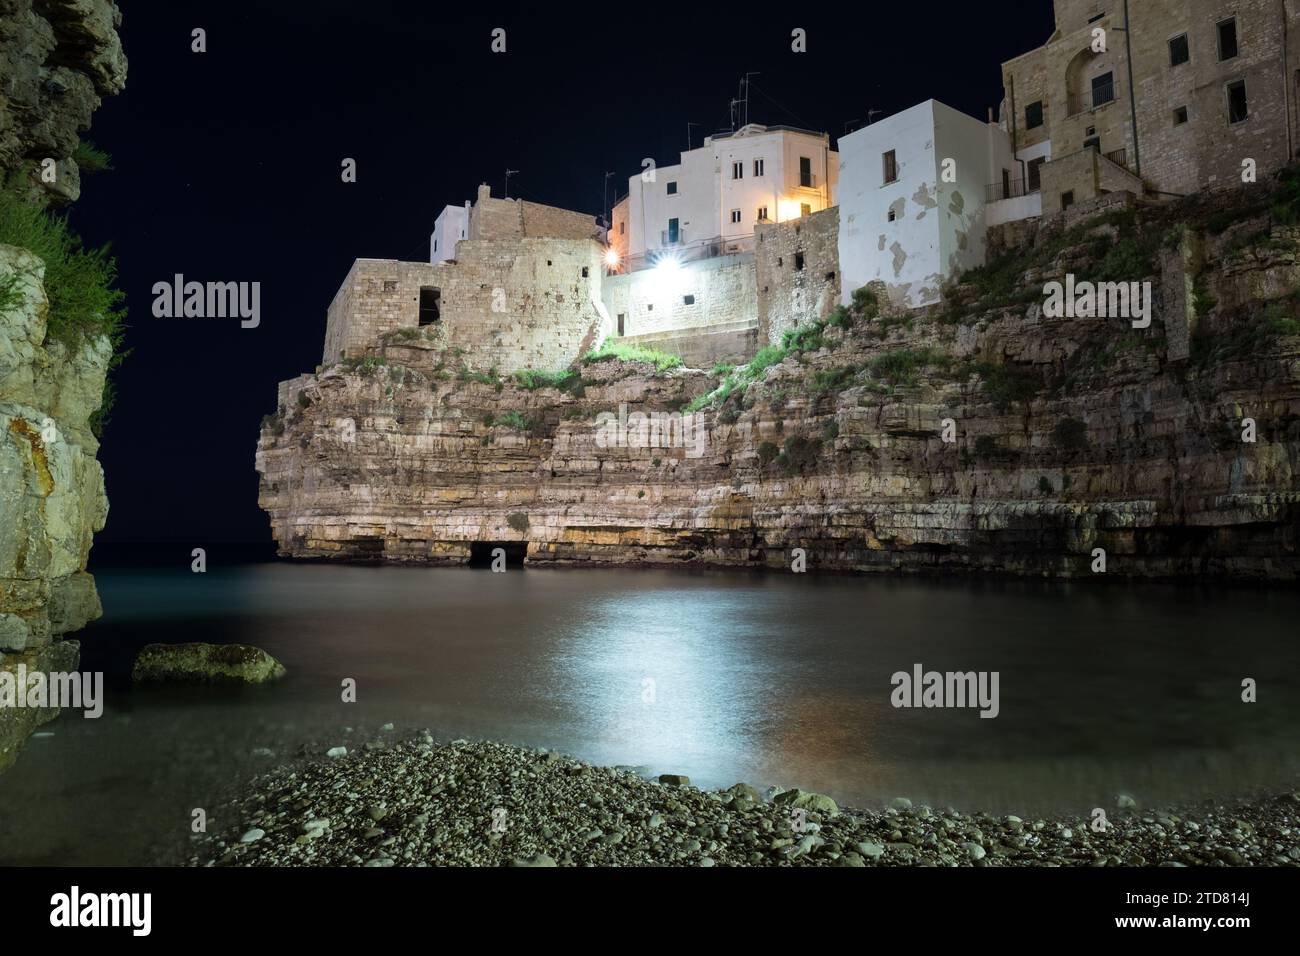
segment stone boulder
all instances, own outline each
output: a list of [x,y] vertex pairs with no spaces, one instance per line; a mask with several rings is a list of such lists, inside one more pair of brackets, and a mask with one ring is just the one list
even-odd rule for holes
[[266,652],[248,645],[217,645],[202,643],[187,643],[174,645],[156,644],[148,645],[140,651],[133,666],[132,677],[135,682],[164,681],[208,683],[243,683],[258,684],[277,680],[285,674],[285,668]]

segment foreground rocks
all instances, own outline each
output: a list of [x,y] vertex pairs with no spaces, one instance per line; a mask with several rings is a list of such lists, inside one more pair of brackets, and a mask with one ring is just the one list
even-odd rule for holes
[[137,682],[164,681],[211,683],[243,683],[258,684],[276,680],[284,675],[286,668],[263,650],[247,645],[218,645],[199,643],[187,643],[175,645],[149,644],[140,651],[133,666],[132,679]]
[[1094,832],[1086,819],[1025,819],[916,807],[904,798],[879,811],[840,810],[828,796],[779,790],[770,801],[744,783],[714,793],[683,784],[651,782],[626,769],[593,767],[558,754],[485,742],[436,745],[428,735],[398,743],[370,743],[362,752],[282,767],[253,780],[236,802],[212,813],[212,833],[198,838],[192,865],[434,866],[676,865],[681,866],[1148,866],[1300,865],[1300,793],[1291,793],[1243,805],[1146,812],[1127,798],[1106,810],[1111,822],[1105,832]]

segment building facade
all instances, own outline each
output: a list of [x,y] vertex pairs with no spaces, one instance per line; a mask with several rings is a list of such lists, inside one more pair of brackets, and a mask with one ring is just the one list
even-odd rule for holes
[[[1260,177],[1285,165],[1295,155],[1300,68],[1296,51],[1300,36],[1300,3],[1295,0],[1125,0],[1056,0],[1056,30],[1043,46],[1005,63],[1001,124],[1015,140],[1018,174],[1008,198],[1041,191],[1042,215],[1052,215],[1065,207],[1120,188],[1165,198],[1242,182],[1243,164],[1251,160]],[[1125,9],[1131,21],[1125,33]]]
[[462,206],[447,205],[436,219],[434,228],[430,241],[430,262],[434,264],[454,259],[456,243],[462,239],[468,238],[468,224],[471,203],[467,202]]
[[651,265],[662,251],[671,250],[678,259],[686,260],[753,251],[756,226],[760,223],[788,221],[833,206],[839,165],[828,135],[785,127],[749,124],[731,133],[721,133],[706,137],[701,147],[681,153],[678,165],[646,169],[630,178],[628,194],[614,206],[610,241],[619,256],[620,268],[628,272]]
[[920,307],[938,302],[944,282],[985,261],[986,199],[989,185],[1012,175],[1011,138],[996,124],[980,121],[932,99],[849,134],[838,141],[840,159],[838,248],[840,301],[848,303],[854,290],[876,281],[884,283],[894,308]]

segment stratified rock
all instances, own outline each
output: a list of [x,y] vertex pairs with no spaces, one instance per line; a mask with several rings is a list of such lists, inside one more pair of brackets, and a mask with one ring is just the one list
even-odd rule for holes
[[284,676],[285,668],[265,651],[246,645],[217,645],[201,643],[187,643],[174,645],[156,644],[148,645],[141,650],[133,666],[132,676],[134,681],[169,681],[215,683],[264,683]]

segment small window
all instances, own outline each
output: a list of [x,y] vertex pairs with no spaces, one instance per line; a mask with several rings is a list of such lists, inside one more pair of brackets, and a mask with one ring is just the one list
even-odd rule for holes
[[896,208],[891,206],[887,214],[887,218],[889,222],[893,222],[897,221],[898,215]]
[[1231,125],[1248,120],[1249,114],[1246,85],[1245,81],[1238,81],[1228,85],[1227,89],[1229,105],[1229,115],[1228,120]]
[[757,218],[759,222],[764,222],[768,220],[768,206],[759,206],[757,213]]
[[669,181],[666,185],[666,193],[669,195],[676,195],[678,191],[678,183],[675,181]]
[[813,188],[813,179],[811,167],[811,159],[808,157],[799,157],[800,175],[800,186],[806,188]]
[[753,174],[755,178],[765,176],[765,168],[764,159],[760,158],[756,158],[753,162]]
[[883,154],[883,178],[884,184],[890,184],[898,181],[898,166],[897,162],[896,151],[892,150]]
[[829,282],[833,282],[836,277],[836,273],[833,271],[825,273],[825,281]]
[[739,224],[742,220],[741,210],[737,209],[732,209],[730,216],[732,224]]
[[396,292],[398,289],[398,282],[395,280],[384,280],[383,285],[383,291],[386,293]]
[[1112,102],[1115,98],[1115,90],[1113,72],[1108,72],[1092,79],[1092,86],[1093,108]]
[[743,178],[744,166],[743,162],[735,161],[737,162],[733,162],[732,173],[732,180],[738,180]]
[[589,267],[583,266],[581,269],[581,278],[589,278]]
[[1011,175],[1011,170],[1003,168],[1002,173],[1002,198],[1007,199],[1012,198]]
[[801,203],[801,216],[807,216],[811,214],[811,205],[807,203]]
[[1089,18],[1088,23],[1090,24],[1098,22],[1106,16],[1105,12],[1101,12],[1094,15]]
[[648,312],[652,312],[654,308],[654,304],[653,303],[649,303],[646,307],[646,311]]
[[1027,106],[1025,111],[1026,123],[1026,129],[1032,130],[1041,127],[1044,121],[1044,113],[1042,101],[1037,101]]
[[434,241],[433,247],[435,254],[437,251],[438,245],[438,241],[436,238]]
[[1174,125],[1179,126],[1187,123],[1189,118],[1188,107],[1181,107],[1174,110]]
[[626,221],[620,221],[619,226],[619,235],[625,235],[625,229]]
[[418,322],[419,326],[426,326],[438,322],[440,318],[440,289],[432,287],[421,287],[419,295],[419,315]]
[[1217,24],[1219,55],[1220,62],[1235,58],[1238,54],[1238,46],[1237,27],[1235,17],[1221,22]]
[[684,305],[690,306],[695,304],[695,298],[693,294],[687,294],[689,295],[684,295],[683,300]]
[[1190,59],[1189,43],[1187,34],[1183,34],[1175,37],[1169,41],[1170,59],[1170,66],[1174,67],[1188,63]]
[[1028,189],[1031,194],[1040,191],[1041,187],[1041,171],[1042,167],[1045,162],[1045,157],[1038,157],[1027,164]]
[[1075,201],[1075,195],[1073,191],[1069,191],[1061,194],[1061,206],[1063,211],[1071,207]]
[[795,255],[795,262],[794,267],[796,271],[802,271],[804,268],[804,254],[798,251]]
[[617,316],[617,335],[621,338],[625,333],[625,321],[626,313],[619,313]]

